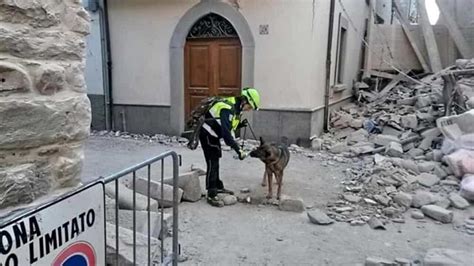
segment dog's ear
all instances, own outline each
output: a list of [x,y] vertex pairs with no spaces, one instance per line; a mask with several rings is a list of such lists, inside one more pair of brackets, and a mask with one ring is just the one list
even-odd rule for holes
[[260,137],[260,144],[263,145],[265,143],[262,137]]

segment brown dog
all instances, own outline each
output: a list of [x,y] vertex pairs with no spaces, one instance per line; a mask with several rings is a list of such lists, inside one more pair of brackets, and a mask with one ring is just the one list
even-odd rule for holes
[[287,145],[282,143],[280,144],[271,143],[267,143],[260,137],[260,146],[251,152],[250,151],[250,156],[255,158],[259,158],[265,165],[265,171],[262,182],[262,186],[266,186],[265,178],[267,178],[268,191],[267,198],[269,199],[273,197],[272,188],[272,178],[274,174],[278,185],[277,195],[277,199],[280,199],[281,194],[281,190],[283,179],[283,174],[284,170],[288,164],[290,158],[290,154]]

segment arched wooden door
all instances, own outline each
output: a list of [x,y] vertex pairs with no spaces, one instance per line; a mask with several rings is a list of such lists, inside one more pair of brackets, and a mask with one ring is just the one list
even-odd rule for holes
[[195,23],[188,35],[184,53],[185,91],[185,117],[188,118],[189,114],[200,101],[205,98],[211,96],[234,96],[239,95],[241,87],[242,57],[242,50],[241,43],[235,30],[229,22],[221,16],[214,14],[209,14]]

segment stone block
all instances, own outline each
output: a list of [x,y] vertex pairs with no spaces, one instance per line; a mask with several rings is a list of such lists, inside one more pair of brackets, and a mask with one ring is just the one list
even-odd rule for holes
[[306,213],[311,223],[319,225],[328,225],[334,223],[334,220],[333,220],[326,215],[323,211],[319,210],[313,210]]
[[36,165],[32,164],[23,164],[19,165],[0,168],[0,206],[3,208],[19,204],[25,204],[30,203],[40,197],[49,193],[53,185],[52,180],[38,169]]
[[441,162],[444,155],[441,150],[437,149],[435,149],[431,152],[433,152],[433,160],[437,162]]
[[404,207],[408,208],[411,206],[413,198],[409,193],[404,192],[400,192],[394,195],[396,196],[393,197],[393,201],[398,204]]
[[333,127],[338,128],[343,128],[348,127],[353,119],[351,115],[343,112],[339,112],[339,118],[335,121],[332,123]]
[[298,198],[299,199],[296,199],[283,195],[280,200],[279,205],[279,209],[283,211],[296,212],[302,212],[305,210],[305,206],[303,200]]
[[401,119],[400,124],[403,128],[410,129],[416,129],[418,126],[418,119],[416,115],[414,114],[407,114],[409,115],[402,116]]
[[372,140],[373,143],[382,146],[386,146],[392,142],[400,142],[399,138],[394,136],[387,135],[383,135],[381,134],[379,135],[375,135],[373,139]]
[[434,128],[433,128],[426,130],[421,133],[421,136],[424,138],[428,138],[433,139],[441,135],[441,131],[436,127]]
[[86,140],[88,136],[91,121],[90,104],[89,100],[86,95],[75,95],[70,94],[61,99],[52,99],[51,97],[30,99],[0,98],[0,112],[2,115],[2,121],[0,124],[0,150],[5,149],[24,149],[37,147],[51,144]]
[[417,148],[413,148],[408,151],[408,156],[409,154],[411,158],[415,158],[424,154],[424,151],[421,149]]
[[464,251],[440,248],[429,249],[423,260],[423,265],[426,266],[454,265],[471,265],[474,259],[473,255],[472,250],[468,250]]
[[311,140],[311,149],[315,151],[318,151],[322,149],[323,141],[323,140],[319,138],[315,138]]
[[426,191],[419,190],[415,192],[415,193],[413,196],[411,205],[416,208],[419,208],[425,205],[428,205],[434,203],[436,200],[435,196],[431,193]]
[[[172,224],[173,220],[172,214],[168,213],[163,213],[163,231],[161,224],[161,212],[150,211],[150,235],[154,238],[161,239],[162,236],[166,238],[168,233],[168,230],[172,228]],[[148,211],[136,211],[136,231],[148,237]],[[119,210],[119,226],[133,231],[133,210]],[[115,224],[115,220],[107,219],[107,223]]]
[[[183,190],[183,194],[182,199],[185,201],[195,202],[201,199],[202,195],[201,183],[199,179],[199,173],[195,171],[191,171],[193,172],[180,173],[178,179],[178,187]],[[173,184],[173,179],[171,178],[164,179],[164,183],[170,186],[174,185]],[[167,191],[170,188],[167,186]]]
[[347,146],[347,144],[343,142],[342,143],[338,143],[331,147],[331,150],[330,148],[331,153],[338,154],[345,152],[347,152],[351,149]]
[[419,162],[418,165],[419,172],[424,173],[426,173],[433,172],[438,165],[439,167],[439,163],[431,161],[425,161],[423,162]]
[[430,106],[432,103],[431,97],[429,96],[418,96],[416,102],[415,106],[418,108],[422,108]]
[[421,173],[421,174],[417,176],[417,182],[423,186],[427,187],[431,187],[436,184],[439,183],[440,179],[435,175],[427,173]]
[[233,195],[226,195],[222,198],[222,202],[223,201],[225,206],[235,205],[237,202],[237,197]]
[[412,160],[402,160],[401,163],[401,167],[414,173],[419,173],[418,165]]
[[5,96],[6,96],[12,93],[32,92],[32,83],[30,75],[27,72],[22,66],[14,64],[7,62],[0,62],[0,78],[2,81],[2,85],[0,88],[0,93]]
[[[135,246],[137,255],[135,264],[133,264],[133,231],[119,226],[119,261],[116,261],[115,252],[116,254],[116,225],[108,223],[106,223],[106,241],[107,245],[106,250],[106,261],[108,265],[119,265],[123,266],[136,265],[148,265],[148,236],[142,234],[138,232],[136,234],[136,244]],[[152,237],[150,240],[151,250],[151,258],[153,258],[158,251],[159,253],[159,243],[158,239]]]
[[417,220],[424,219],[425,217],[423,213],[424,212],[420,212],[422,211],[415,209],[417,210],[412,210],[411,212],[411,216],[412,218]]
[[[161,194],[161,183],[150,179],[150,197],[155,200],[158,201],[159,205],[165,207],[165,208],[173,206],[173,186],[168,185],[163,183],[163,194]],[[148,180],[144,178],[138,177],[136,179],[135,187],[137,192],[145,196],[148,195]],[[183,196],[183,190],[180,188],[178,188],[178,205],[181,200]],[[132,188],[132,183],[130,183],[129,188]]]
[[351,143],[356,142],[368,141],[367,140],[369,133],[364,129],[360,129],[348,135],[347,139],[346,137],[347,142]]
[[469,203],[467,200],[457,193],[454,193],[454,192],[449,195],[449,199],[451,203],[452,206],[458,209],[464,209],[468,208],[470,204]]
[[390,142],[386,147],[385,154],[392,157],[402,157],[403,155],[403,149],[400,143],[396,142]]
[[363,120],[361,119],[352,119],[349,124],[350,127],[357,129],[362,128],[363,124]]
[[385,135],[387,135],[397,137],[401,136],[402,133],[403,132],[391,126],[384,126],[382,130],[382,134]]
[[426,205],[422,207],[421,206],[421,211],[427,216],[443,223],[451,223],[453,218],[453,212],[436,205]]
[[[118,203],[120,209],[133,210],[133,191],[124,185],[119,182],[118,189]],[[135,194],[136,199],[135,206],[135,210],[148,210],[148,201],[147,197],[137,192]],[[115,183],[110,183],[105,186],[105,191],[108,196],[114,199],[116,194],[115,187]],[[155,199],[150,199],[150,210],[154,211],[158,210],[158,203]]]
[[34,28],[46,28],[57,25],[61,22],[61,15],[60,11],[65,8],[64,3],[53,0],[38,0],[24,1],[17,3],[19,1],[9,0],[4,0],[2,3],[2,7],[0,14],[1,21],[16,24],[22,24],[31,26]]
[[451,202],[448,198],[438,195],[436,197],[435,195],[435,200],[434,205],[436,205],[445,209],[449,208],[451,206]]
[[373,151],[375,147],[373,143],[364,142],[360,142],[356,144],[355,144],[352,146],[350,146],[349,151],[353,153],[358,155],[361,154],[365,154],[369,153]]
[[39,30],[24,28],[17,29],[6,27],[0,27],[0,52],[8,53],[19,58],[26,58],[36,60],[68,60],[81,61],[85,55],[85,43],[82,35],[78,35],[75,33],[66,31],[48,30]]
[[206,173],[205,167],[202,166],[197,164],[192,164],[191,167],[191,171],[198,172],[196,173],[200,176],[205,176],[207,172]]
[[365,262],[365,266],[394,266],[397,264],[393,262],[393,261],[382,258],[372,257],[367,257]]

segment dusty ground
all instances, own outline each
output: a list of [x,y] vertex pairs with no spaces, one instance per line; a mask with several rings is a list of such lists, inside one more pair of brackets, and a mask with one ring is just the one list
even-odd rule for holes
[[[366,226],[356,227],[343,223],[338,223],[328,226],[319,226],[310,224],[305,214],[282,212],[271,206],[241,204],[220,208],[212,208],[203,200],[196,203],[182,203],[179,207],[180,233],[179,238],[184,252],[189,258],[183,265],[352,265],[364,262],[367,255],[391,259],[402,257],[414,260],[421,259],[426,251],[431,248],[450,248],[474,252],[474,237],[454,230],[453,227],[460,224],[469,213],[474,213],[473,207],[463,212],[455,212],[455,223],[446,225],[438,224],[430,220],[418,222],[406,215],[406,224],[389,224],[386,231],[375,231]],[[176,146],[168,146],[142,141],[100,137],[91,137],[87,144],[83,179],[90,179],[100,176],[105,176],[171,149],[183,155],[183,166],[189,166],[194,163],[205,165],[200,150],[192,151]],[[293,154],[284,179],[283,194],[302,198],[309,207],[323,207],[328,200],[336,198],[341,189],[342,171],[348,166],[344,164],[323,167],[317,157],[309,158],[301,154]],[[264,168],[260,161],[251,158],[244,161],[233,160],[231,152],[225,152],[221,165],[221,175],[227,188],[238,190],[247,186],[263,194],[259,185]]]

